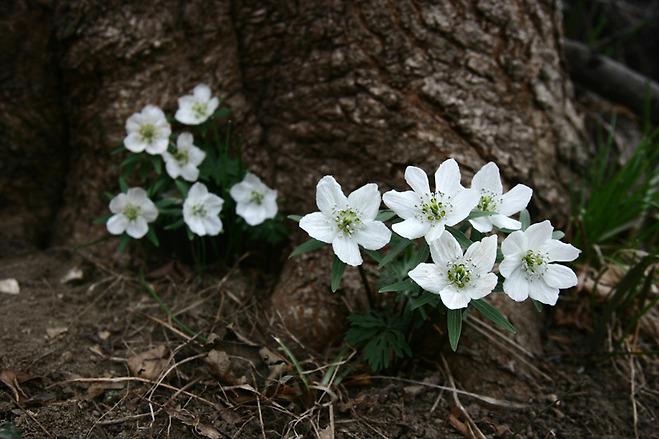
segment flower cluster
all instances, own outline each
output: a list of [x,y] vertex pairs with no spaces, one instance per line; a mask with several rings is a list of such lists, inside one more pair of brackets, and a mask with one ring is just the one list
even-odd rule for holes
[[[560,290],[577,285],[577,277],[570,268],[556,263],[575,260],[581,252],[570,244],[559,242],[549,221],[524,227],[521,221],[509,217],[524,210],[531,199],[532,189],[520,183],[504,194],[498,166],[491,161],[474,175],[470,189],[462,187],[459,166],[453,158],[442,163],[434,174],[435,186],[432,191],[426,173],[418,167],[410,166],[405,170],[405,179],[411,189],[403,192],[392,190],[383,194],[382,202],[401,219],[393,222],[392,229],[398,235],[409,240],[424,238],[429,248],[431,262],[422,261],[407,272],[408,277],[425,291],[439,296],[445,307],[450,310],[466,308],[472,300],[481,299],[495,290],[501,276],[503,290],[512,300],[521,301],[529,298],[548,305],[555,305]],[[367,184],[345,197],[334,177],[326,176],[318,182],[316,200],[320,211],[303,216],[298,224],[314,239],[332,245],[336,257],[345,264],[357,266],[363,263],[359,249],[378,250],[390,242],[391,232],[382,221],[377,220],[381,199],[376,184]],[[503,257],[498,266],[499,276],[492,271],[497,261],[498,234],[484,235],[493,231],[509,234],[499,246]],[[472,228],[471,239],[464,233]]]
[[[224,227],[221,215],[225,200],[229,200],[237,216],[250,226],[258,226],[278,215],[277,191],[269,188],[254,173],[243,171],[241,158],[233,159],[229,153],[229,145],[222,142],[214,119],[229,113],[231,109],[219,109],[221,101],[213,95],[208,85],[200,84],[195,87],[192,95],[184,96],[178,99],[179,107],[175,113],[174,120],[189,128],[179,134],[173,134],[169,120],[163,111],[155,105],[146,105],[140,113],[133,114],[126,120],[126,135],[123,141],[125,149],[132,154],[117,167],[123,170],[119,182],[123,192],[110,200],[111,215],[105,218],[107,229],[112,235],[122,235],[121,249],[130,238],[139,239],[147,235],[157,246],[157,241],[153,225],[165,216],[164,230],[186,226],[189,238],[219,235]],[[128,187],[128,178],[139,166],[141,170],[139,175],[148,188]],[[190,130],[198,126],[201,133],[202,143],[198,143]],[[208,131],[214,132],[215,145],[204,143]]]

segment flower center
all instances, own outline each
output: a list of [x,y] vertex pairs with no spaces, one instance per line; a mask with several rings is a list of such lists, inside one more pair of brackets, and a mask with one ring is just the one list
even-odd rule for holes
[[194,112],[196,117],[199,118],[205,117],[207,114],[207,104],[205,103],[199,102],[195,102],[192,107],[192,111]]
[[193,215],[198,217],[202,217],[202,218],[207,216],[207,212],[206,207],[204,203],[198,203],[193,205],[192,209],[192,213]]
[[434,195],[429,202],[422,204],[422,211],[423,217],[430,221],[440,220],[446,216],[446,208],[443,202],[439,200]]
[[252,191],[251,194],[250,203],[252,203],[256,204],[260,206],[262,203],[265,195],[256,191]]
[[463,288],[466,284],[470,282],[471,270],[467,269],[464,264],[450,264],[448,272],[448,279],[459,288]]
[[496,194],[484,188],[481,192],[480,200],[477,206],[478,210],[486,212],[496,212],[498,207],[499,202],[499,198]]
[[188,151],[182,150],[184,151],[178,150],[172,155],[175,159],[180,165],[184,165],[188,163],[189,159]]
[[152,143],[156,134],[156,131],[154,125],[150,123],[146,123],[140,127],[139,133],[141,136],[142,140],[148,142],[148,143]]
[[339,229],[348,235],[352,235],[355,232],[361,228],[362,224],[357,212],[351,209],[347,209],[339,212],[335,219],[336,222]]
[[137,219],[141,214],[141,206],[137,206],[130,204],[128,204],[123,208],[122,213],[129,221],[133,221]]
[[547,268],[547,264],[545,260],[545,256],[539,252],[535,252],[531,250],[522,258],[522,266],[525,272],[530,275],[540,275],[544,273]]

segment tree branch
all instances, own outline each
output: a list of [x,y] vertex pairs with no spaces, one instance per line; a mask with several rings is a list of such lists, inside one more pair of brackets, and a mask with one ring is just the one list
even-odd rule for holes
[[574,82],[616,103],[624,105],[644,119],[646,101],[649,92],[649,118],[654,123],[659,123],[659,84],[620,63],[615,61],[592,50],[583,44],[572,40],[564,39],[563,43],[568,72]]

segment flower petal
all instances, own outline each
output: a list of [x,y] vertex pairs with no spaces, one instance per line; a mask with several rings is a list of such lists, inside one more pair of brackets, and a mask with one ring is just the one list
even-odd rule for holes
[[516,269],[521,268],[523,254],[519,253],[512,253],[504,257],[504,258],[499,265],[499,273],[506,278],[509,278]]
[[[194,182],[198,179],[199,175],[199,170],[196,166],[189,164],[181,168],[181,175],[185,180],[190,182]],[[169,169],[168,172],[169,174]],[[171,176],[171,172],[170,175]]]
[[478,190],[479,194],[481,189],[485,189],[492,192],[497,195],[501,195],[503,192],[499,169],[497,165],[493,162],[489,162],[484,166],[473,176],[471,186],[474,189]]
[[433,223],[428,223],[430,226],[426,234],[425,235],[425,239],[428,244],[440,238],[445,230],[445,225],[441,222],[431,222]]
[[187,198],[191,199],[195,199],[200,198],[208,194],[208,190],[207,187],[202,183],[198,182],[191,187],[188,193]]
[[[441,164],[435,173],[435,190],[444,192],[446,194],[452,196],[465,189],[460,183],[461,176],[458,164],[454,159],[448,159]],[[478,201],[476,201],[475,206]]]
[[534,224],[528,227],[528,229],[524,232],[528,240],[528,249],[533,250],[538,250],[544,246],[547,242],[551,240],[551,236],[553,231],[553,227],[548,219],[542,222]]
[[450,285],[439,292],[442,300],[442,301],[447,308],[453,310],[459,309],[467,307],[471,299],[462,289]]
[[519,230],[521,227],[521,222],[518,221],[503,215],[494,215],[489,217],[488,217],[493,225],[497,226],[498,228],[512,230]]
[[419,195],[412,191],[399,192],[394,190],[386,192],[383,196],[383,200],[387,207],[392,210],[400,217],[404,219],[412,218],[421,211],[418,206],[420,202]]
[[112,213],[120,213],[124,208],[128,202],[127,194],[123,193],[120,193],[112,199],[109,204],[109,208]]
[[417,167],[413,166],[407,166],[405,173],[405,179],[409,186],[419,195],[430,196],[430,190],[428,178],[425,172],[421,169]]
[[576,286],[579,280],[573,270],[568,267],[558,264],[549,264],[543,276],[543,278],[549,287],[563,289],[570,288]]
[[579,255],[581,251],[572,245],[567,243],[564,243],[555,239],[553,239],[548,242],[544,246],[543,250],[547,251],[550,261],[572,261],[576,259]]
[[353,238],[357,243],[366,249],[371,250],[377,250],[389,243],[391,236],[391,232],[383,222],[377,221],[368,221],[363,223],[363,228],[354,233]]
[[381,202],[381,198],[377,184],[369,183],[352,192],[347,199],[347,204],[359,212],[361,216],[361,220],[373,220],[377,216]]
[[498,277],[493,273],[491,272],[481,276],[477,279],[472,280],[469,285],[468,295],[472,299],[479,299],[484,297],[490,294],[496,286],[498,282]]
[[443,233],[438,239],[431,242],[429,244],[431,256],[434,263],[443,267],[449,262],[452,262],[459,258],[462,258],[463,254],[459,243],[453,235],[449,233]]
[[522,184],[518,184],[502,196],[501,200],[501,204],[498,210],[501,215],[509,216],[521,211],[522,209],[526,208],[532,196],[533,190],[527,186]]
[[417,285],[427,291],[437,294],[448,285],[446,274],[436,264],[426,263],[421,263],[407,274]]
[[553,306],[555,305],[558,299],[560,289],[548,286],[544,281],[537,281],[530,285],[529,292],[529,297],[542,303]]
[[480,199],[480,193],[473,189],[466,189],[462,188],[455,192],[452,201],[451,199],[452,209],[447,214],[445,218],[447,225],[452,226],[460,222],[466,218],[473,209],[477,206]]
[[133,132],[129,134],[124,138],[124,145],[126,148],[128,150],[135,153],[140,153],[144,151],[147,146],[146,142],[142,141],[141,135],[137,132]]
[[512,233],[507,237],[504,240],[501,245],[501,250],[504,256],[512,255],[517,254],[519,255],[524,254],[529,250],[529,246],[527,237],[525,233],[519,230]]
[[127,217],[122,214],[116,214],[111,217],[107,220],[106,226],[109,232],[114,235],[119,235],[125,232],[128,225],[129,221]]
[[510,298],[518,302],[526,300],[529,296],[529,283],[522,270],[521,266],[518,266],[503,283],[503,290]]
[[316,200],[317,205],[321,212],[332,215],[335,209],[343,210],[347,204],[347,199],[343,193],[340,184],[331,176],[326,176],[321,179],[317,185]]
[[466,251],[464,256],[466,260],[470,259],[477,269],[476,273],[485,273],[491,271],[496,258],[497,248],[497,235],[491,235],[484,238],[481,241],[473,243]]
[[320,212],[316,212],[305,215],[300,221],[298,225],[313,238],[326,243],[331,243],[337,236],[337,229],[333,220]]
[[340,234],[332,241],[332,245],[334,252],[339,259],[345,263],[352,266],[358,266],[362,264],[363,260],[361,256],[357,242],[344,234]]
[[422,237],[427,233],[430,228],[430,224],[421,221],[414,217],[412,217],[400,222],[392,225],[392,230],[399,235],[405,238],[412,239],[416,239]]
[[221,232],[222,228],[222,223],[219,217],[215,215],[206,215],[202,220],[203,226],[207,234],[211,236],[216,236]]
[[139,239],[146,235],[148,231],[148,226],[146,220],[141,216],[133,220],[128,222],[126,229],[126,233],[130,236],[135,239]]
[[469,221],[473,227],[477,230],[482,233],[486,233],[492,231],[492,222],[489,216],[479,217],[470,219]]
[[193,96],[198,100],[203,101],[205,102],[209,100],[211,96],[211,91],[209,87],[204,84],[200,84],[196,86],[195,87],[193,91]]

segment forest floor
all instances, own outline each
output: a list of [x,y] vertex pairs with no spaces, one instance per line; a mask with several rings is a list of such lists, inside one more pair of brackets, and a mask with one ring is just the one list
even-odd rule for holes
[[[324,355],[307,353],[298,356],[310,386],[307,391],[294,367],[273,338],[275,324],[265,308],[273,280],[250,267],[197,277],[175,263],[147,271],[147,282],[181,322],[203,334],[215,334],[208,340],[192,337],[171,320],[141,281],[139,268],[126,264],[120,271],[66,249],[22,250],[1,255],[0,279],[16,279],[20,287],[18,294],[0,293],[1,324],[0,373],[0,438],[326,438],[509,438],[514,436],[532,438],[659,438],[659,362],[656,355],[626,355],[597,359],[588,354],[591,315],[569,294],[564,294],[553,312],[538,313],[543,325],[541,354],[528,352],[491,326],[469,316],[458,352],[443,349],[433,357],[420,355],[394,371],[375,376],[365,368],[356,367],[337,386],[337,379],[322,380],[340,347],[329,347]],[[657,351],[657,321],[649,322],[655,330],[636,334],[635,349]],[[473,341],[485,333],[489,334],[487,343],[500,352],[496,360],[484,360]],[[457,387],[462,393],[446,390]]]

